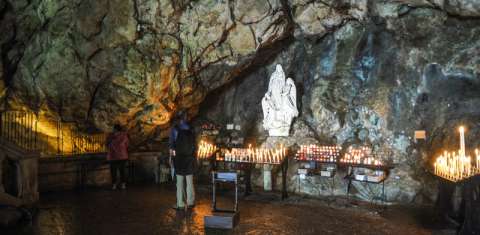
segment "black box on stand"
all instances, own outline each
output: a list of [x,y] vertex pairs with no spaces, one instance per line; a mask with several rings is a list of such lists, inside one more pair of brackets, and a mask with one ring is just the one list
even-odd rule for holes
[[[212,215],[208,215],[204,217],[204,226],[207,228],[232,229],[237,225],[239,221],[238,204],[238,176],[236,172],[212,172],[213,195],[212,210]],[[216,186],[217,182],[232,183],[235,185],[235,202],[233,210],[221,210],[216,208]]]

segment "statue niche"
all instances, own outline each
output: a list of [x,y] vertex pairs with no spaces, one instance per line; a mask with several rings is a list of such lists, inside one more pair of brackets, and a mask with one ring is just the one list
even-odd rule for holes
[[267,92],[262,100],[263,116],[264,114],[263,127],[269,132],[269,136],[288,136],[291,124],[293,118],[298,116],[298,112],[296,104],[296,88],[292,79],[290,78],[285,79],[285,74],[281,65],[277,64],[276,69],[271,75]]

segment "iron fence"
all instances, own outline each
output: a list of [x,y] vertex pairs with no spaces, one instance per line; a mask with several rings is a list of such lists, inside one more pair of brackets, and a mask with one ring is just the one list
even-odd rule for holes
[[19,111],[4,111],[0,113],[0,138],[4,141],[12,143],[28,151],[35,151],[39,152],[44,156],[50,156],[55,155],[66,156],[75,154],[94,153],[99,153],[106,152],[105,141],[107,136],[103,133],[97,133],[87,134],[78,130],[75,123],[63,122],[59,119],[40,117],[33,112]]
[[37,123],[38,123],[36,115],[32,113],[19,111],[9,111],[5,112],[0,112],[0,137],[4,140],[12,143],[26,150],[30,151],[34,151],[38,150],[37,139]]

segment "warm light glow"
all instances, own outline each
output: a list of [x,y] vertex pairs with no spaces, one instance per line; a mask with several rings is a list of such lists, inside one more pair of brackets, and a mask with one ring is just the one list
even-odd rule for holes
[[217,151],[217,147],[214,145],[202,139],[198,145],[197,152],[197,158],[201,159],[205,159],[209,158]]
[[268,164],[280,164],[285,158],[287,154],[287,149],[282,145],[277,148],[253,148],[250,144],[247,148],[242,148],[222,149],[222,156],[216,159],[220,161],[233,162],[257,163]]
[[384,165],[383,161],[379,157],[372,154],[372,152],[371,148],[365,146],[357,148],[350,146],[348,150],[340,161],[342,163],[367,165],[382,166]]
[[319,146],[312,144],[308,145],[301,145],[295,156],[295,160],[307,161],[330,162],[336,162],[338,157],[340,156],[341,147],[339,146]]
[[[37,141],[37,150],[47,155],[54,154],[59,154],[63,155],[102,152],[105,152],[105,134],[80,134],[79,132],[73,131],[74,127],[73,123],[67,123],[44,117],[44,116],[37,117],[37,115],[31,114],[33,118],[26,120],[26,115],[16,115],[7,121],[16,123],[24,128],[29,129],[37,133],[36,138],[34,135],[24,136],[24,138],[31,138],[28,140],[32,142]],[[16,133],[16,135],[21,136],[25,130],[21,133]]]
[[[470,156],[463,156],[459,153],[453,152],[448,152],[446,151],[438,157],[434,163],[434,174],[441,177],[451,181],[458,181],[471,176],[478,170],[472,167],[472,162]],[[477,161],[476,162],[478,167],[478,154],[476,157]]]
[[466,155],[465,146],[465,137],[464,139],[465,128],[462,126],[459,127],[460,137],[460,148],[458,152],[451,152],[445,151],[438,157],[436,159],[434,163],[434,174],[441,177],[454,182],[459,181],[472,176],[479,173],[480,165],[480,157],[478,149],[475,149],[475,163],[473,166],[471,157]]

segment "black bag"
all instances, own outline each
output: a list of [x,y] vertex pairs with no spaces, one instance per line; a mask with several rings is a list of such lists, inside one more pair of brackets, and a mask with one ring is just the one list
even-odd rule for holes
[[195,169],[195,156],[194,158],[195,150],[195,138],[193,132],[189,129],[180,129],[179,127],[177,137],[175,143],[175,150],[174,165],[177,175],[189,175],[194,173]]
[[192,156],[193,157],[195,150],[195,138],[192,131],[189,129],[179,129],[181,128],[177,129],[178,132],[177,137],[175,141],[175,149],[176,155]]

